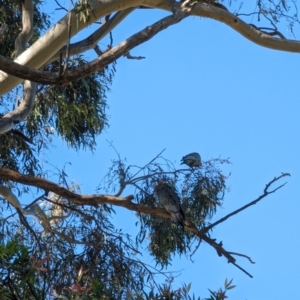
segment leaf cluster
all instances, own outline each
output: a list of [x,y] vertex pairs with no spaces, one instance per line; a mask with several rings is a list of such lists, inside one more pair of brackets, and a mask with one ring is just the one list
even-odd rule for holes
[[[109,90],[115,70],[115,63],[101,71],[63,86],[52,86],[38,85],[36,99],[33,110],[25,121],[15,125],[14,130],[0,135],[0,165],[30,175],[40,175],[39,155],[43,149],[48,149],[54,137],[59,136],[66,141],[68,146],[75,149],[86,148],[93,150],[96,144],[96,138],[108,124],[106,94]],[[10,27],[1,44],[0,54],[10,58],[14,58],[15,40],[22,28],[21,1],[14,1],[0,0],[1,11],[0,18],[0,25],[5,23]],[[34,34],[28,44],[29,46],[37,40],[50,25],[49,16],[40,8],[41,0],[34,0]],[[58,61],[54,61],[46,65],[44,69],[51,72],[61,72],[66,69],[70,70],[85,65],[86,61],[82,55],[69,58],[63,58]],[[19,86],[1,98],[0,112],[2,116],[9,111],[16,109],[22,101]]]
[[[71,212],[67,218],[63,218],[52,224],[53,232],[41,231],[41,226],[34,218],[28,217],[28,221],[35,234],[22,227],[18,220],[11,216],[5,218],[2,214],[2,229],[3,245],[12,243],[17,247],[3,246],[3,253],[11,253],[7,258],[14,267],[24,270],[16,280],[24,280],[31,268],[35,269],[34,275],[30,273],[30,281],[31,285],[18,290],[19,295],[27,299],[32,299],[26,296],[29,288],[36,292],[41,290],[46,293],[52,290],[52,294],[67,299],[124,299],[128,289],[134,292],[143,291],[149,283],[154,284],[154,274],[135,256],[139,253],[130,236],[117,229],[111,224],[109,217],[113,210],[108,206],[90,207],[81,209],[71,204],[66,200],[51,196],[50,205],[43,211],[50,216],[52,212],[51,205],[63,205],[64,213]],[[9,276],[5,276],[11,267],[7,264],[2,267],[3,275],[0,279],[0,286],[5,286]],[[14,259],[19,250],[18,245],[24,245],[26,261]],[[44,207],[49,201],[48,196],[40,201],[40,206]],[[35,256],[34,265],[29,257]],[[35,299],[46,299],[41,296]],[[30,254],[26,249],[30,249]]]
[[90,15],[92,11],[92,8],[90,4],[88,3],[91,1],[87,0],[80,0],[75,4],[74,9],[75,13],[78,17],[80,21],[83,20],[84,22],[88,22],[90,18]]
[[[89,149],[93,150],[96,144],[95,139],[98,134],[108,125],[106,111],[107,106],[106,99],[106,94],[109,90],[109,85],[112,80],[113,72],[108,68],[102,71],[73,82],[67,85],[59,86],[42,87],[37,95],[35,106],[26,123],[26,128],[29,136],[35,137],[40,134],[49,136],[55,131],[67,142],[69,146],[76,149],[88,147]],[[56,61],[49,65],[48,69],[53,72],[59,72],[61,64],[68,64],[68,69],[84,65],[86,61],[81,55],[76,58],[61,62]]]
[[0,291],[1,299],[21,299],[21,297],[28,299],[32,299],[32,297],[36,297],[36,299],[42,298],[42,294],[40,289],[35,287],[35,271],[33,267],[31,262],[32,256],[32,252],[30,248],[21,243],[17,240],[11,240],[4,244],[0,244]]

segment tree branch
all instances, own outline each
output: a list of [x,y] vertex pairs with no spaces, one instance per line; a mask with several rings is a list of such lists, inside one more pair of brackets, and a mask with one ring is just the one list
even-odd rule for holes
[[[98,41],[102,39],[120,23],[132,12],[136,9],[134,8],[129,8],[122,11],[117,12],[113,17],[106,22],[98,29],[86,38],[86,39],[69,45],[69,55],[72,56],[77,55],[84,52],[94,48],[97,45]],[[66,55],[66,46],[65,46],[57,52],[50,60],[48,63],[59,59],[61,54],[64,56]]]
[[254,205],[270,194],[275,192],[279,189],[283,187],[286,183],[283,184],[271,191],[268,191],[268,190],[271,186],[274,183],[280,179],[287,176],[292,176],[288,173],[281,173],[283,174],[277,177],[276,177],[267,184],[264,190],[264,193],[256,199],[247,204],[240,208],[232,212],[215,222],[206,227],[201,230],[202,233],[205,233],[212,229],[212,228],[225,221],[231,217],[237,214],[251,206]]
[[67,71],[63,74],[40,71],[19,65],[0,56],[0,67],[11,75],[22,78],[45,84],[65,84],[81,78],[83,78],[100,70],[125,54],[133,48],[147,41],[153,37],[159,32],[181,21],[181,20],[189,15],[189,11],[186,11],[184,7],[178,7],[178,13],[166,17],[138,32],[117,46],[110,49],[93,61],[83,66],[71,71]]
[[22,210],[21,204],[20,203],[17,197],[12,193],[10,189],[6,187],[1,184],[0,185],[0,195],[2,196],[16,209]]
[[[123,10],[132,7],[136,7],[147,0],[109,0],[105,1],[97,0],[90,0],[89,4],[93,12],[90,16],[89,22],[86,22],[77,15],[74,10],[68,13],[60,20],[32,46],[21,54],[15,61],[17,63],[21,65],[26,65],[31,68],[38,69],[46,63],[66,44],[68,27],[68,14],[72,14],[72,23],[71,25],[73,29],[72,36],[76,35],[80,31],[99,19],[113,12]],[[2,72],[0,72],[0,94],[4,94],[9,91],[22,81],[20,79]],[[160,0],[154,0],[158,6]],[[0,66],[0,71],[5,69]]]
[[[30,48],[21,55],[15,61],[16,65],[7,63],[9,62],[0,56],[0,69],[10,73],[13,77],[0,71],[0,94],[3,94],[10,90],[20,82],[22,78],[28,78],[33,79],[27,73],[33,72],[42,66],[48,61],[65,45],[67,28],[66,24],[68,19],[67,15],[62,19]],[[262,46],[277,50],[300,53],[300,42],[296,41],[279,39],[264,33],[243,21],[233,14],[221,8],[205,3],[197,2],[193,8],[191,13],[195,15],[210,18],[226,24],[251,41]],[[93,22],[104,16],[116,11],[120,11],[132,7],[143,5],[170,11],[171,9],[168,0],[111,0],[103,1],[91,0],[90,4],[93,10],[90,21]],[[75,17],[71,20],[77,24],[72,24],[72,28],[76,28],[72,34],[72,36],[90,24],[77,19],[73,10],[72,13]],[[33,69],[23,69],[19,72],[13,69],[13,73],[9,71],[12,68],[17,67],[22,68],[18,65],[26,65]],[[112,61],[107,61],[106,65],[99,62],[99,66],[95,66],[95,70],[99,70]],[[36,73],[37,77],[46,75],[42,73]],[[52,82],[56,83],[58,82],[54,75]],[[120,54],[113,59],[120,57]],[[175,3],[175,5],[180,5],[180,3]],[[25,72],[24,76],[21,74]]]
[[[165,210],[161,208],[138,204],[131,202],[135,198],[131,195],[124,197],[117,197],[109,195],[98,194],[86,195],[81,195],[74,193],[63,187],[48,180],[39,177],[35,177],[21,174],[21,173],[0,167],[0,178],[40,188],[46,191],[51,191],[62,197],[67,199],[77,205],[90,205],[109,204],[119,206],[136,212],[156,215],[165,218],[171,219],[170,214]],[[264,190],[264,194],[255,200],[245,206],[221,219],[213,224],[199,231],[194,224],[187,220],[185,221],[184,226],[185,230],[188,230],[192,232],[201,239],[205,241],[216,250],[219,256],[223,256],[227,258],[229,263],[231,263],[237,267],[249,276],[252,277],[251,275],[237,264],[235,258],[231,255],[238,255],[235,253],[227,251],[223,248],[222,242],[218,243],[213,239],[207,236],[206,233],[209,229],[224,221],[233,215],[243,210],[251,205],[255,204],[263,198],[281,188],[284,184],[270,191],[268,191],[272,184],[281,178],[287,176],[291,175],[287,173],[284,173],[280,176],[275,178],[267,184]],[[248,257],[242,254],[237,254],[240,256]]]
[[25,51],[26,47],[26,43],[30,40],[33,34],[33,15],[34,11],[33,6],[33,0],[24,0],[20,3],[22,3],[22,30],[17,37],[15,41],[15,51],[16,57],[18,56]]
[[20,203],[18,199],[10,189],[0,184],[0,195],[2,195],[15,209],[19,216],[20,220],[21,223],[32,233],[40,247],[40,243],[39,240],[36,235],[36,234],[29,224],[28,223],[25,217],[24,218],[23,210]]
[[2,134],[12,129],[14,125],[24,120],[29,114],[32,110],[34,105],[36,93],[36,83],[28,80],[25,80],[24,84],[23,97],[23,98],[19,106],[14,110],[10,112],[3,116],[0,120],[0,134]]
[[255,264],[254,260],[253,262],[251,258],[251,257],[248,256],[240,253],[232,252],[228,252],[232,255],[234,255],[244,257],[248,259],[250,263]]
[[[24,83],[23,98],[21,103],[18,108],[13,111],[6,114],[0,120],[0,135],[12,129],[15,124],[18,123],[26,118],[33,108],[36,94],[36,83],[26,80]],[[15,41],[15,51],[17,57],[24,51],[26,47],[26,43],[29,41],[33,34],[33,0],[23,0],[22,3],[22,30],[17,37]]]

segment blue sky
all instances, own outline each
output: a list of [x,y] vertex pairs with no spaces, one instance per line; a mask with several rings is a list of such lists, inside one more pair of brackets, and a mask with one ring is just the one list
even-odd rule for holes
[[[65,162],[73,162],[66,170],[70,177],[80,184],[83,193],[93,193],[110,166],[111,160],[118,158],[106,140],[112,141],[122,158],[126,158],[129,164],[143,165],[165,148],[164,156],[178,165],[182,156],[190,152],[198,151],[204,161],[216,157],[230,158],[232,165],[224,167],[224,172],[231,173],[228,183],[231,191],[225,196],[225,202],[212,220],[217,219],[253,200],[262,194],[265,184],[283,172],[289,172],[292,176],[279,182],[288,184],[262,201],[216,227],[211,236],[223,241],[225,249],[249,255],[256,262],[253,266],[246,259],[238,258],[237,263],[253,275],[253,280],[218,256],[215,250],[203,243],[193,258],[194,262],[176,257],[170,270],[182,270],[176,284],[192,282],[192,290],[202,297],[208,296],[207,288],[215,289],[222,285],[226,277],[233,280],[237,287],[229,293],[229,299],[240,299],[257,300],[294,298],[298,293],[300,270],[299,250],[300,246],[299,224],[300,202],[298,189],[300,180],[300,151],[299,132],[300,114],[299,55],[267,49],[252,43],[221,23],[203,18],[191,17],[160,33],[148,42],[131,51],[131,55],[146,56],[146,60],[128,60],[122,57],[117,64],[117,71],[108,98],[110,127],[97,139],[98,145],[95,153],[70,151],[60,140],[51,151],[45,154],[45,158],[61,168]],[[115,30],[113,34],[115,44],[166,14],[150,10],[138,10],[128,17],[121,28]],[[131,233],[135,232],[135,213],[117,209],[116,225]],[[75,39],[81,39],[79,34]],[[103,40],[102,45],[108,44]]]

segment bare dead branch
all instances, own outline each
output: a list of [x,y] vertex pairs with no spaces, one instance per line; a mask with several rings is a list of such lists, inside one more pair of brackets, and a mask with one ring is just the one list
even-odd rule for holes
[[278,177],[274,177],[274,179],[267,184],[266,185],[265,190],[264,188],[264,193],[273,193],[279,189],[279,188],[283,187],[286,183],[285,183],[271,191],[268,191],[268,190],[274,182],[275,182],[284,177],[289,176],[289,177],[292,176],[288,173],[283,173],[279,176]]
[[212,229],[212,228],[225,221],[229,218],[237,214],[251,206],[254,205],[270,194],[275,192],[279,189],[283,187],[286,183],[283,184],[271,191],[268,191],[272,184],[282,178],[288,176],[292,176],[288,173],[281,173],[283,174],[275,178],[267,184],[264,190],[264,193],[256,199],[247,204],[240,208],[232,212],[215,222],[206,227],[201,230],[202,233],[205,233]]
[[235,263],[232,264],[234,265],[239,269],[246,274],[251,278],[253,278],[253,276],[244,269]]
[[55,0],[56,4],[61,8],[55,10],[65,10],[67,12],[69,11],[64,7],[56,0]]
[[186,230],[188,230],[192,232],[201,239],[208,243],[211,246],[216,250],[220,257],[222,255],[227,258],[229,263],[235,263],[236,260],[223,248],[222,243],[218,243],[213,239],[204,234],[195,227],[192,223],[187,220],[186,220],[184,224],[185,231]]
[[158,158],[166,149],[164,149],[159,153],[148,163],[143,167],[141,168],[140,169],[138,172],[131,176],[133,177],[130,178],[134,178],[144,169]]

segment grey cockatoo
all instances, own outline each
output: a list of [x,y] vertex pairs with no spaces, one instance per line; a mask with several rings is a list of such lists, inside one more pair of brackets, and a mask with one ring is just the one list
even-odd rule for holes
[[180,164],[185,164],[189,166],[190,167],[198,167],[200,168],[202,166],[200,154],[196,152],[193,152],[183,157],[181,161],[182,163]]
[[172,217],[173,221],[182,226],[184,226],[185,216],[180,204],[180,199],[176,192],[174,188],[163,181],[159,181],[157,185],[154,190],[158,197],[161,205],[167,210]]

